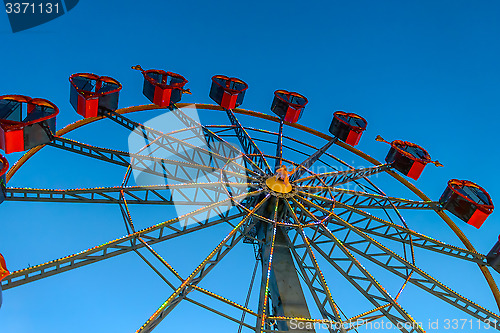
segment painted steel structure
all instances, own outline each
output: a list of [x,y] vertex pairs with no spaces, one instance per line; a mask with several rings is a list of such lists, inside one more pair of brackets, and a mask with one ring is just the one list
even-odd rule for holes
[[[51,142],[31,149],[8,171],[7,182],[34,155],[46,145],[124,167],[124,182],[116,187],[57,190],[5,187],[5,206],[10,201],[35,201],[118,205],[127,227],[127,235],[79,253],[12,272],[1,282],[3,291],[134,251],[172,288],[172,293],[136,332],[151,332],[182,302],[190,302],[238,324],[239,331],[270,332],[288,332],[291,319],[305,323],[330,323],[329,332],[345,332],[357,329],[361,318],[368,322],[385,318],[402,332],[425,332],[397,301],[407,284],[412,284],[473,318],[480,319],[500,331],[500,316],[474,303],[425,272],[418,266],[414,256],[414,249],[418,248],[478,264],[499,306],[500,294],[487,266],[486,256],[477,252],[459,228],[445,213],[441,204],[431,200],[394,170],[392,164],[383,164],[341,140],[294,123],[289,123],[278,117],[242,109],[226,109],[212,104],[170,104],[168,111],[186,126],[175,133],[163,133],[128,118],[125,114],[164,108],[153,104],[115,110],[101,109],[99,116],[85,118],[54,133]],[[256,258],[261,268],[259,303],[254,311],[249,304],[239,304],[203,288],[199,284],[238,243],[252,243],[256,250]],[[231,230],[189,276],[181,276],[152,246],[186,234],[201,231],[219,224],[230,224]],[[164,159],[142,153],[130,153],[81,143],[64,137],[72,131],[102,119],[107,119],[147,139],[150,145],[179,159]],[[390,216],[401,217],[400,210],[433,210],[458,236],[465,247],[450,245],[410,229],[403,219],[394,219]],[[355,288],[374,307],[369,311],[348,316],[341,309],[342,300],[335,299],[317,258],[327,263]],[[175,205],[193,207],[191,212],[141,230],[136,230],[128,205]],[[369,179],[380,172],[390,175],[422,199],[412,200],[388,196]],[[400,291],[394,298],[361,263],[362,258],[403,279]],[[293,190],[280,192],[269,188],[265,183],[284,162],[293,165],[296,169],[290,178]],[[231,125],[203,125],[188,116],[182,109],[192,107],[210,112],[225,111]],[[128,182],[133,169],[174,180],[175,184],[164,185],[130,186]],[[327,151],[335,144],[374,165],[370,167],[354,168]],[[201,293],[242,312],[240,319],[190,298],[192,292]],[[244,126],[236,115],[245,115],[279,124],[278,133]],[[326,144],[319,148],[286,136],[286,126],[326,140]],[[198,147],[178,137],[179,132],[205,137],[209,149]],[[314,173],[311,168],[318,161],[333,168],[330,172]],[[304,155],[304,160],[296,162],[285,160],[287,150]],[[312,318],[306,292],[319,310],[322,318]],[[399,253],[382,243],[389,240],[403,245],[404,253]],[[275,155],[269,155],[258,146],[267,142],[274,143]],[[157,266],[168,269],[176,278],[172,281],[162,274]],[[182,194],[196,189],[195,195],[185,195],[183,200],[173,199],[176,193]],[[140,251],[148,251],[157,259],[156,264],[149,261]],[[211,165],[199,164],[200,157],[210,156]],[[344,188],[345,184],[356,184],[356,190]],[[305,328],[296,332],[314,332],[314,328]],[[386,219],[375,212],[386,212]],[[239,142],[240,147],[235,146],[229,139]],[[332,166],[332,161],[344,169]],[[300,279],[306,287],[304,291]]]

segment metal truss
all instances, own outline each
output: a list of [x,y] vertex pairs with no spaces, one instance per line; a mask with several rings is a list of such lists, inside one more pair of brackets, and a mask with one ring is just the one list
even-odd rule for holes
[[[401,243],[410,244],[417,247],[481,264],[487,264],[485,256],[481,254],[441,242],[435,239],[394,223],[385,220],[358,209],[352,206],[317,195],[300,192],[303,196],[299,198],[302,204],[312,209],[323,212],[323,214],[331,213],[322,206],[326,203],[335,204],[336,208],[342,208],[343,210],[335,214],[340,217],[346,216],[347,221],[359,230],[365,233],[370,234],[388,239]],[[332,227],[332,231],[339,232],[348,229],[345,225],[341,224],[338,226]],[[329,222],[336,224],[334,219]]]
[[[130,155],[126,152],[103,148],[89,145],[65,138],[59,137],[55,136],[52,141],[46,144],[48,145],[68,151],[97,159],[114,164],[127,167],[130,165],[129,161]],[[145,169],[149,170],[152,172],[153,171],[148,168]]]
[[346,332],[341,319],[338,307],[333,298],[324,276],[319,266],[310,244],[302,228],[291,229],[295,231],[293,239],[286,234],[287,241],[296,261],[299,270],[324,320],[329,323],[328,328],[329,332]]
[[[320,217],[314,215],[314,210],[311,210],[300,202],[293,196],[290,200],[286,200],[285,203],[287,209],[287,213],[285,216],[289,223],[291,224],[295,221],[300,221],[299,223],[302,225],[306,225],[315,224],[319,221],[326,220],[328,213],[324,216]],[[329,207],[333,210],[333,205]],[[289,203],[292,202],[292,204]]]
[[[327,151],[324,151],[323,155],[319,157],[319,159],[315,162],[319,161],[329,168],[333,170],[338,171],[338,166],[330,163],[322,157],[327,157],[338,163],[338,164],[352,170],[352,167],[350,165],[336,156],[332,154]],[[306,142],[299,140],[295,138],[283,135],[283,138],[285,138],[292,143],[295,143],[311,149],[317,151],[321,149],[314,146]],[[277,133],[259,128],[245,127],[248,132],[254,132],[260,134],[266,134],[275,136],[279,136],[279,133]],[[308,153],[302,150],[290,145],[286,145],[282,144],[282,148],[285,148],[289,150],[297,153],[301,155],[308,156]],[[233,126],[221,125],[209,125],[206,127],[213,128],[219,128],[222,132],[233,128]],[[258,142],[275,143],[270,141],[265,140],[255,137],[254,141]],[[362,184],[358,183],[356,184],[362,188],[367,186]],[[374,191],[377,192],[377,189],[375,185]]]
[[221,200],[227,197],[227,193],[224,188],[229,187],[232,189],[232,194],[236,196],[248,192],[248,188],[256,188],[259,184],[251,183],[235,183],[214,182],[210,183],[197,183],[162,185],[112,187],[80,189],[64,189],[66,190],[52,189],[7,188],[5,201],[26,201],[74,203],[117,204],[121,204],[124,200],[129,204],[180,205],[205,206]]
[[[324,156],[332,159],[342,165],[352,170],[352,167],[348,164],[337,157],[329,153],[325,150],[322,155],[315,161],[320,161],[327,167],[333,170],[337,170],[337,167],[321,158]],[[375,184],[365,177],[363,179],[369,184],[364,184],[356,180],[353,181],[358,187],[366,191],[370,190],[376,193],[383,193]],[[205,127],[216,129],[218,134],[227,132],[233,129],[234,125],[208,125]],[[296,143],[315,150],[316,151],[321,150],[305,142],[296,139],[292,137],[286,136],[282,134],[282,139],[285,138],[292,143]],[[279,133],[257,128],[245,127],[248,132],[264,133],[270,135],[277,136],[279,141]],[[292,146],[281,143],[282,145],[281,151],[284,148],[302,155],[307,156],[307,153]],[[274,144],[274,141],[264,140],[257,137],[253,139],[256,142],[262,142],[270,144]],[[308,187],[312,189],[316,187],[322,187],[320,186],[310,186],[297,184],[297,188]],[[280,156],[271,156],[264,154],[264,158],[271,158],[277,160]],[[229,137],[233,137],[236,135],[224,135]],[[288,163],[295,164],[289,160]],[[320,185],[324,183],[320,181]]]
[[279,129],[277,141],[276,146],[276,157],[277,157],[275,161],[275,170],[276,170],[280,167],[282,163],[283,149],[283,134],[284,120],[282,119],[279,124]]
[[333,187],[344,184],[367,177],[390,169],[392,165],[388,164],[384,164],[376,166],[367,168],[345,170],[347,171],[337,171],[311,175],[306,177],[295,180],[294,183],[300,186],[299,184],[302,184],[306,186],[324,186]]
[[[322,155],[315,161],[320,161],[326,166],[337,171],[337,167],[320,158],[324,155],[331,159],[348,168],[352,169],[351,166],[337,157],[329,153],[325,150]],[[367,184],[360,183],[358,179],[353,181],[357,186],[365,191],[369,190],[378,193],[382,193],[382,191],[366,177],[359,178],[366,180]],[[234,129],[234,125],[208,125],[205,127],[216,130],[217,128],[217,132],[220,136],[235,137],[235,134],[229,134],[223,135],[220,133],[225,133]],[[269,131],[257,128],[245,127],[248,132],[264,133],[270,135],[277,136],[279,141],[279,133]],[[285,136],[282,134],[288,141],[301,144],[316,151],[321,150],[305,142],[300,141],[292,137]],[[286,145],[282,143],[282,150],[284,148],[302,155],[307,155],[307,153],[290,145]],[[299,184],[297,182],[297,188],[309,188],[313,191],[321,190],[320,188],[325,186],[311,186]],[[261,139],[257,137],[253,139],[256,142],[261,142],[269,144],[275,144],[275,142]],[[265,154],[263,155],[267,160],[268,158],[278,160],[280,156],[272,156]],[[319,183],[323,185],[324,183],[320,178]],[[322,189],[327,193],[329,189]],[[291,164],[295,164],[291,161],[286,161]]]
[[290,178],[292,181],[300,178],[304,173],[308,171],[311,166],[320,159],[323,154],[327,151],[327,149],[331,147],[337,140],[336,138],[331,139],[326,145],[319,149],[304,161],[298,166],[295,172]]
[[[210,151],[177,138],[172,135],[167,134],[134,121],[122,115],[110,110],[100,110],[103,115],[129,130],[142,136],[147,143],[147,150],[156,150],[151,147],[157,146],[163,149],[167,152],[182,159],[187,162],[193,164],[212,164],[217,168],[222,168],[226,167],[235,172],[245,170],[245,168],[231,160],[234,156],[234,154],[225,155],[223,150]],[[205,136],[199,135],[200,138]],[[223,152],[222,156],[219,152]],[[250,170],[245,171],[250,172]]]
[[248,133],[235,116],[233,111],[229,109],[225,109],[226,112],[231,123],[234,127],[234,130],[246,155],[250,155],[253,157],[251,159],[258,165],[260,169],[265,171],[268,175],[272,175],[273,173],[267,161],[260,150],[255,143]]
[[256,164],[253,159],[247,156],[241,151],[206,127],[185,114],[182,110],[175,106],[171,108],[171,112],[190,130],[198,137],[204,137],[208,146],[212,150],[230,158],[233,159],[237,158],[241,156],[253,170],[248,172],[256,176],[258,176],[265,172]]
[[[243,311],[243,314],[250,314],[257,317],[256,313],[247,308],[247,306],[243,306],[218,295],[196,285],[190,285],[193,289],[193,290],[226,304]],[[200,307],[210,311],[232,321],[238,323],[242,327],[246,327],[255,330],[255,327],[249,325],[244,322],[244,316],[239,320],[213,308],[209,306],[196,301],[186,296],[185,300]],[[143,243],[145,248],[159,261],[181,282],[185,281],[176,270],[160,255],[147,243],[140,237],[138,239]],[[139,256],[169,287],[175,291],[176,287],[145,257],[137,250],[135,251]]]
[[265,198],[260,201],[236,226],[191,274],[182,283],[175,291],[147,321],[137,332],[145,333],[150,332],[183,300],[192,289],[192,285],[197,285],[234,247],[245,235],[253,226],[253,222],[247,225],[247,221],[251,220],[253,213],[268,200],[270,195],[268,194]]
[[[343,277],[347,280],[375,307],[379,313],[385,317],[398,329],[403,332],[410,333],[416,332],[425,333],[423,329],[399,304],[363,266],[351,253],[344,244],[321,223],[310,228],[314,230],[313,236],[309,238],[311,246],[319,253],[334,267],[341,273]],[[318,244],[325,245],[326,242],[329,246],[327,250],[323,250]],[[410,328],[406,330],[405,326]]]
[[[228,144],[220,145],[216,147],[207,140],[207,145],[212,149],[208,150],[191,144],[185,140],[181,140],[173,136],[174,132],[166,134],[162,132],[136,122],[116,112],[107,110],[100,110],[105,116],[133,132],[142,136],[147,143],[143,150],[147,150],[149,155],[154,154],[159,147],[172,155],[182,159],[187,163],[195,165],[203,164],[204,166],[212,165],[216,168],[238,173],[243,172],[249,177],[251,175],[258,176],[258,174],[235,161],[239,153],[234,147],[228,147]],[[195,131],[196,138],[208,138],[202,133]],[[172,107],[172,111],[177,117],[180,110],[176,108]]]
[[[345,238],[342,242],[343,246],[351,251],[380,266],[431,294],[443,300],[475,318],[483,321],[496,329],[500,330],[500,317],[467,299],[443,284],[413,264],[404,259],[363,232],[334,214],[333,219],[349,228],[349,232],[345,234]],[[330,243],[333,247],[338,246],[338,240],[328,228],[324,227],[317,233],[314,241],[324,244]]]
[[266,329],[271,329],[270,323],[265,320],[269,315],[271,307],[269,303],[270,301],[270,281],[272,272],[273,254],[275,246],[277,227],[276,225],[269,225],[270,232],[266,233],[265,243],[263,247],[262,262],[263,267],[259,301],[259,308],[257,320],[255,333],[262,333]]
[[[233,200],[242,198],[245,204],[249,203],[252,197],[261,195],[261,190],[242,195],[238,198],[230,198],[196,210],[192,212],[128,235],[123,237],[89,249],[85,251],[56,260],[17,271],[11,273],[7,278],[2,281],[2,289],[5,290],[54,275],[136,250],[145,246],[137,239],[140,237],[145,240],[151,245],[199,230],[244,216],[249,213],[236,206],[238,213],[230,213],[230,209],[233,205]],[[219,218],[212,218],[215,216]]]
[[442,210],[441,204],[439,202],[431,201],[424,201],[410,200],[401,198],[384,196],[383,195],[345,189],[333,187],[317,186],[298,186],[297,188],[301,190],[307,190],[309,193],[324,192],[330,191],[336,193],[335,200],[351,206],[358,209],[393,209],[394,207],[398,209],[413,209],[432,210],[437,211]]
[[[74,203],[118,204],[127,228],[126,236],[66,257],[14,272],[1,282],[1,288],[5,290],[133,251],[174,291],[136,333],[150,332],[182,301],[189,302],[236,323],[255,332],[290,332],[287,322],[293,319],[300,322],[329,324],[328,331],[344,333],[359,327],[358,318],[368,322],[386,318],[400,331],[406,333],[425,332],[397,301],[406,285],[410,283],[446,302],[463,312],[500,330],[500,317],[455,292],[416,266],[413,252],[416,247],[487,266],[485,255],[446,244],[408,228],[398,209],[429,210],[439,212],[443,209],[438,202],[411,200],[386,196],[368,177],[391,169],[390,163],[367,168],[354,168],[326,151],[336,142],[335,137],[320,149],[283,134],[284,122],[279,122],[279,133],[243,127],[232,110],[224,109],[232,125],[203,126],[173,104],[169,109],[186,127],[166,134],[145,126],[114,111],[100,110],[101,114],[144,138],[146,145],[136,154],[88,145],[57,136],[48,145],[128,168],[122,186],[115,187],[59,190],[58,189],[4,188],[5,201],[32,201]],[[204,278],[241,240],[258,246],[263,268],[258,312],[248,309],[249,292],[244,306],[197,286]],[[154,250],[152,245],[222,223],[230,225],[232,230],[186,279]],[[323,319],[311,319],[304,299],[306,311],[292,318],[284,316],[285,291],[281,296],[273,269],[273,260],[280,263],[279,252],[285,248],[290,255],[291,269],[302,277]],[[318,262],[317,253],[340,273],[373,306],[373,310],[348,318],[336,303]],[[275,194],[262,185],[265,177],[273,174],[267,158],[275,158],[275,170],[283,163],[294,163],[283,158],[283,148],[305,155],[301,149],[282,144],[284,138],[314,150],[313,154],[301,163],[290,178],[294,186],[292,194]],[[195,211],[136,232],[128,206],[137,204],[193,206]],[[396,297],[392,297],[356,258],[364,258],[405,281]],[[132,169],[170,179],[181,184],[141,186],[127,186]],[[243,312],[240,320],[192,298],[193,291],[203,294]],[[336,170],[324,157],[332,159],[349,170],[314,174],[309,169],[318,161]],[[147,250],[177,279],[173,284],[142,252]],[[404,258],[380,243],[379,238],[403,244]],[[276,144],[276,156],[265,155],[257,146],[262,142]],[[251,138],[251,131],[275,135],[277,140]],[[192,138],[203,138],[210,150],[188,143]],[[377,217],[364,210],[384,210],[389,220]],[[360,191],[347,190],[340,186],[352,182],[360,187]],[[395,211],[404,226],[393,222],[388,210]],[[256,326],[245,323],[245,314],[250,314],[256,318]],[[242,146],[240,150],[223,138],[237,138]],[[165,152],[181,160],[153,157]],[[187,139],[177,139],[176,134],[192,131]],[[410,245],[412,258],[408,261],[406,245]],[[274,217],[271,213],[271,197],[274,201]],[[299,332],[313,332],[308,328]],[[307,171],[312,175],[303,177]]]
[[[135,170],[151,174],[172,180],[186,183],[193,182],[200,178],[211,179],[219,176],[218,169],[214,167],[190,163],[181,161],[159,158],[146,155],[134,154],[122,151],[88,145],[72,140],[60,137],[54,137],[54,140],[48,144],[48,145],[114,164],[126,167],[131,166]],[[225,170],[224,173],[236,176],[245,180],[249,176],[236,172]],[[127,162],[130,157],[131,163]]]

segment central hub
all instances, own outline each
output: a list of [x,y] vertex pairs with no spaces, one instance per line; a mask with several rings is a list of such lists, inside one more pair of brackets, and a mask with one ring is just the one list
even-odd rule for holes
[[269,189],[273,191],[278,193],[285,194],[290,193],[293,189],[292,184],[291,186],[289,177],[295,172],[295,169],[291,171],[288,171],[286,166],[282,165],[276,170],[276,174],[266,179],[266,184]]
[[271,176],[273,177],[269,177],[266,181],[266,184],[272,191],[280,193],[288,193],[292,191],[292,185],[288,182],[283,181],[285,180],[279,179],[275,176]]

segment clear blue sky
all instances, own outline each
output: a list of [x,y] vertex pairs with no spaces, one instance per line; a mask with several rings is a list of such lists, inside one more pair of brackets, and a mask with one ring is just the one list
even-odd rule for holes
[[[327,133],[332,111],[342,109],[358,113],[368,120],[368,129],[359,147],[381,161],[389,147],[373,140],[380,133],[386,140],[403,139],[423,145],[445,168],[427,167],[417,185],[433,199],[437,200],[449,178],[471,179],[486,188],[495,202],[500,200],[498,169],[500,64],[500,3],[496,1],[276,1],[237,2],[233,1],[81,1],[71,12],[45,25],[15,34],[11,33],[6,14],[0,12],[1,67],[0,94],[21,94],[48,99],[59,105],[58,129],[79,119],[69,104],[69,76],[76,72],[91,72],[114,77],[123,82],[120,107],[147,103],[141,92],[141,76],[129,67],[139,63],[145,68],[162,68],[184,75],[193,94],[182,101],[209,103],[208,93],[211,75],[220,74],[239,77],[250,84],[243,107],[268,113],[274,89],[283,89],[300,92],[311,101],[300,123]],[[0,332],[133,332],[166,298],[170,291],[135,257],[126,259],[118,258],[4,292],[4,304],[0,313]],[[68,205],[18,204],[5,202],[0,209],[0,252],[4,254],[10,269],[15,270],[80,251],[124,234],[117,207],[77,208]],[[119,168],[103,169],[101,164],[48,148],[12,180],[11,186],[67,188],[119,184],[123,170]],[[422,255],[422,267],[488,309],[495,310],[495,305],[476,267],[445,261],[446,267],[434,256]],[[494,213],[479,231],[455,219],[480,252],[488,252],[500,232],[498,213]],[[430,318],[458,318],[448,305],[437,300],[432,314],[425,311],[427,296],[406,298],[406,308],[414,310],[416,319],[425,323]],[[165,320],[158,332],[176,331],[187,323],[195,330],[214,317],[203,312],[191,312],[188,307],[177,309],[179,318],[170,324]],[[413,216],[413,228],[458,245],[458,239],[449,233],[439,219]],[[117,139],[114,132],[97,133],[106,126],[76,132],[73,138],[97,144],[104,139],[112,148],[126,145],[126,131]],[[189,242],[204,241],[209,245],[187,251],[194,261],[172,258],[185,274],[218,242],[195,235]],[[246,268],[237,268],[247,282],[253,264],[249,260]],[[231,295],[239,286],[229,282],[227,292]],[[170,251],[187,246],[177,240]],[[22,155],[12,154],[7,157],[12,164]],[[154,211],[158,218],[154,223],[162,221],[162,213]],[[239,299],[247,292],[241,288]]]

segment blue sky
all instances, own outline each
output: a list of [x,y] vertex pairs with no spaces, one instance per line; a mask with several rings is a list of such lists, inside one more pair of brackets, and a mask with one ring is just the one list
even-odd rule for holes
[[[422,145],[444,168],[427,167],[417,185],[433,199],[438,199],[449,178],[470,179],[488,190],[495,203],[500,197],[498,142],[500,67],[498,60],[500,52],[500,3],[493,1],[351,1],[308,2],[298,1],[209,2],[183,1],[82,1],[72,11],[53,21],[33,29],[15,34],[11,33],[6,14],[0,14],[0,28],[2,75],[0,94],[22,94],[50,99],[62,109],[57,121],[58,129],[79,119],[69,104],[69,76],[76,72],[91,72],[114,77],[123,83],[120,107],[147,103],[141,92],[142,76],[129,67],[140,63],[144,68],[161,68],[185,75],[193,95],[183,97],[186,102],[211,103],[208,94],[211,76],[218,74],[240,77],[250,85],[242,107],[268,113],[274,90],[283,89],[303,93],[310,101],[300,123],[327,133],[332,111],[340,109],[358,113],[367,119],[369,127],[358,147],[382,161],[389,147],[373,140],[378,133],[387,140],[402,139]],[[163,302],[169,292],[137,257],[124,259],[117,258],[76,273],[71,272],[5,292],[0,322],[7,332],[42,332],[133,331]],[[125,234],[117,207],[79,208],[65,205],[21,204],[5,202],[0,209],[0,249],[12,270],[70,254]],[[67,188],[118,184],[124,174],[121,168],[103,168],[101,164],[47,148],[12,180],[11,186]],[[422,254],[422,265],[439,278],[493,311],[495,305],[476,266],[448,263],[444,271],[437,257]],[[454,218],[480,252],[488,252],[500,233],[498,213],[494,213],[479,231]],[[108,122],[75,133],[73,138],[96,144],[106,142],[111,148],[126,145],[127,132],[119,129],[107,131]],[[456,245],[461,245],[438,218],[410,214],[413,228]],[[214,240],[195,235],[189,242],[206,242],[197,249],[186,250],[192,260],[189,265],[179,258],[172,258],[186,272],[217,243],[215,233],[227,234],[222,228],[214,232]],[[408,308],[420,312],[418,320],[426,322],[431,315],[421,310],[428,298],[418,295],[406,300]],[[193,321],[194,313],[176,308],[180,313],[175,325]],[[456,315],[443,303],[436,301],[440,319]],[[247,280],[254,263],[237,269]],[[388,184],[389,195],[404,196],[405,192]],[[212,316],[200,311],[197,322],[211,321]],[[175,328],[165,322],[158,332],[169,332]],[[7,157],[13,163],[22,155],[12,154]],[[187,246],[178,240],[172,248]],[[227,293],[240,287],[235,281]],[[240,251],[249,258],[249,247]],[[207,121],[217,120],[217,116],[207,116]],[[260,126],[245,118],[249,126]],[[159,221],[163,213],[154,211]],[[228,266],[226,276],[232,272]]]

